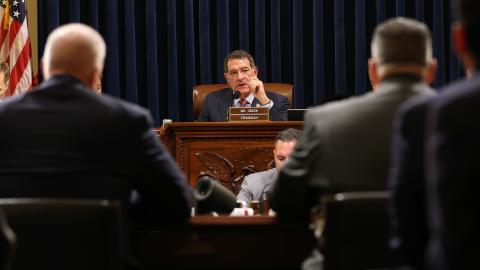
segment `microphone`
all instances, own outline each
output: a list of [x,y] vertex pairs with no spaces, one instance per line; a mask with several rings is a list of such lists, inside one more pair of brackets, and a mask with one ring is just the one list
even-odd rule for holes
[[[234,100],[239,98],[241,94],[240,93],[239,91],[234,91],[232,92],[232,96],[231,107],[235,106],[234,105]],[[227,121],[228,123],[229,119],[228,110],[227,108],[227,113],[225,121]]]
[[238,99],[240,96],[241,95],[239,91],[234,91],[233,95],[233,99]]
[[198,181],[197,185],[193,190],[193,195],[196,202],[196,207],[197,213],[207,214],[213,211],[222,214],[228,214],[235,208],[236,204],[236,195],[231,191],[222,185],[220,182],[209,176],[202,176]]

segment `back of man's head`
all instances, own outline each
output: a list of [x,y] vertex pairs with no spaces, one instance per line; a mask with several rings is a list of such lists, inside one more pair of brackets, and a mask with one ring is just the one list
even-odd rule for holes
[[477,64],[477,69],[480,65],[480,14],[480,1],[476,0],[458,0],[457,5],[458,12],[459,18],[461,22],[465,26],[467,35],[467,39],[468,47],[473,55]]
[[386,21],[382,24],[378,25],[374,32],[371,45],[372,57],[381,65],[385,65],[389,64],[396,65],[413,65],[426,66],[428,62],[432,57],[432,47],[431,34],[428,28],[425,24],[415,20],[401,17],[397,17]]
[[59,27],[52,32],[48,37],[45,47],[43,58],[44,77],[47,79],[54,75],[71,75],[84,82],[87,86],[92,87],[95,77],[100,75],[103,71],[104,61],[106,53],[106,46],[104,41],[100,34],[92,28],[86,25],[78,23],[71,23]]

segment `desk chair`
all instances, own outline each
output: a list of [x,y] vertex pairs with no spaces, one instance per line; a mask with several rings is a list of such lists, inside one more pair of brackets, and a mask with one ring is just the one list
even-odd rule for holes
[[0,199],[0,207],[5,211],[9,224],[17,236],[17,246],[12,265],[12,270],[34,269],[39,270],[78,270],[109,270],[120,269],[120,212],[119,203],[112,201],[101,200],[71,199],[27,198],[20,199]]
[[9,270],[10,268],[14,253],[16,244],[16,237],[14,233],[11,229],[7,222],[6,216],[1,208],[0,210],[0,270]]
[[388,244],[390,227],[387,209],[390,198],[390,193],[381,191],[373,191],[371,192],[348,192],[336,194],[333,196],[323,199],[323,210],[325,214],[325,226],[322,236],[322,248],[325,259],[325,270],[351,270],[387,268],[396,264],[395,255],[389,248]]
[[[203,107],[203,103],[206,96],[208,93],[225,88],[229,88],[228,84],[204,84],[202,85],[197,85],[193,87],[193,119],[198,119],[200,113]],[[289,84],[279,83],[264,83],[264,87],[266,91],[270,91],[287,97],[289,101],[289,107],[292,108],[293,100],[293,85]]]

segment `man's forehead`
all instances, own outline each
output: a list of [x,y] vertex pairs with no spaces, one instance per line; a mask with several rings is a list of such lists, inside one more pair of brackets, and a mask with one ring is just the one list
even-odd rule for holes
[[275,150],[279,151],[280,150],[287,150],[294,147],[294,146],[297,142],[297,140],[291,140],[285,141],[281,140],[277,140],[274,146]]
[[240,58],[235,58],[229,59],[227,63],[227,67],[231,67],[229,66],[235,63],[235,64],[239,64],[241,67],[246,66],[250,67],[251,65],[250,60],[248,58],[244,57]]

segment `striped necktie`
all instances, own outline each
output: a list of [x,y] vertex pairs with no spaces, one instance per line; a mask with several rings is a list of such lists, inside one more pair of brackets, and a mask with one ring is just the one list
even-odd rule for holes
[[239,102],[239,106],[242,107],[246,107],[246,106],[249,102],[245,99],[241,99]]

